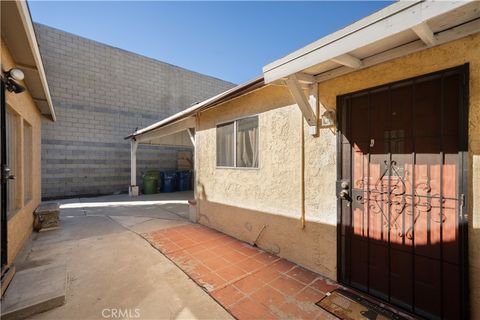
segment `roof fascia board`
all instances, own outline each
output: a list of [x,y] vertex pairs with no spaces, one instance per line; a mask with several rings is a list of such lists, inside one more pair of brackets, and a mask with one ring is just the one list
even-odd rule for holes
[[[416,52],[428,49],[422,40],[419,39],[399,47],[393,48],[383,52],[367,58],[363,59],[363,65],[360,69],[369,67],[391,60]],[[437,34],[436,36],[437,46],[467,36],[478,33],[480,29],[480,19],[475,20],[470,22],[445,31]],[[352,69],[348,67],[340,67],[329,71],[321,73],[315,76],[317,82],[321,82],[350,73]]]
[[260,77],[245,83],[237,86],[192,106],[169,117],[144,128],[140,129],[124,138],[127,139],[134,138],[156,129],[167,125],[178,120],[191,116],[204,109],[210,107],[217,105],[238,97],[254,90],[259,86],[263,86],[263,77]]
[[196,117],[188,117],[162,127],[157,128],[153,130],[142,135],[136,136],[135,139],[140,143],[151,140],[160,138],[174,134],[191,128],[195,128],[196,124]]
[[28,39],[30,49],[34,58],[35,62],[35,66],[29,66],[32,67],[36,67],[41,83],[43,89],[50,113],[51,120],[56,122],[56,116],[52,101],[44,69],[35,34],[28,5],[26,1],[15,1]]
[[415,5],[424,0],[419,0],[415,1],[399,1],[354,23],[349,25],[314,42],[264,66],[264,72],[271,70],[299,57],[321,48],[334,42],[359,30],[399,12],[407,8]]
[[389,15],[383,15],[383,18],[372,19],[372,15],[364,19],[368,21],[374,20],[367,25],[356,29],[347,34],[342,34],[329,41],[325,41],[324,38],[318,41],[315,46],[311,46],[301,49],[286,57],[264,67],[264,73],[265,83],[269,83],[288,76],[294,73],[298,72],[322,62],[330,60],[356,49],[378,41],[414,27],[425,21],[446,13],[450,11],[466,5],[473,0],[466,1],[456,1],[420,2],[401,2],[402,6],[397,3],[391,6],[397,10],[391,10]]

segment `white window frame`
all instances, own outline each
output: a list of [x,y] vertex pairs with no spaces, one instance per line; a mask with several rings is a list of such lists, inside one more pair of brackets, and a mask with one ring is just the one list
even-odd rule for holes
[[[260,145],[258,142],[258,165],[255,167],[237,167],[237,122],[241,120],[250,118],[257,117],[258,121],[258,127],[259,143],[260,141],[260,134],[259,115],[257,114],[241,117],[236,118],[226,121],[216,123],[215,128],[217,131],[218,126],[233,123],[233,132],[234,130],[233,139],[234,140],[233,147],[233,166],[221,166],[217,165],[217,145],[215,140],[215,169],[229,169],[252,170],[258,170],[260,167]],[[216,131],[215,133],[215,139],[217,138]]]

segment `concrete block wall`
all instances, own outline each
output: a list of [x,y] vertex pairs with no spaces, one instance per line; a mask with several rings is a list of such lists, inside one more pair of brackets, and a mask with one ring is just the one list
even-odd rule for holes
[[[44,199],[87,195],[108,194],[127,191],[130,179],[130,143],[123,138],[135,130],[151,124],[232,87],[234,84],[106,45],[40,24],[34,25],[58,121],[54,123],[43,121],[42,126],[42,195]],[[185,148],[149,146],[140,146],[137,152],[138,177],[145,169],[175,169],[177,152],[189,150]]]

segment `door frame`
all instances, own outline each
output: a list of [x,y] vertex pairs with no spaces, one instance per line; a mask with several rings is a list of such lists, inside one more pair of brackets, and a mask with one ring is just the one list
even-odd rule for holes
[[7,234],[8,230],[7,225],[7,181],[5,175],[5,169],[7,165],[6,145],[7,141],[6,136],[6,85],[3,76],[1,80],[0,99],[1,104],[0,109],[0,134],[1,138],[0,145],[1,143],[0,154],[0,195],[1,199],[0,210],[0,218],[1,227],[0,236],[1,248],[0,269],[3,274],[4,269],[8,264],[8,239]]
[[[469,62],[460,66],[445,69],[393,82],[391,82],[340,95],[336,97],[336,143],[337,177],[337,226],[336,230],[337,234],[337,281],[346,287],[351,288],[348,283],[344,282],[341,277],[344,254],[342,250],[342,200],[338,195],[338,186],[342,178],[342,113],[344,108],[341,104],[343,99],[348,96],[388,86],[411,81],[448,72],[454,72],[458,74],[462,77],[461,90],[460,94],[461,98],[461,104],[459,107],[459,149],[458,156],[460,166],[457,176],[459,183],[459,228],[461,284],[461,294],[460,301],[462,318],[469,319],[469,299],[468,244],[468,214],[469,210],[468,201],[468,142],[469,84]],[[400,305],[395,307],[403,309]],[[354,291],[359,289],[352,288]],[[362,293],[369,294],[362,291]]]

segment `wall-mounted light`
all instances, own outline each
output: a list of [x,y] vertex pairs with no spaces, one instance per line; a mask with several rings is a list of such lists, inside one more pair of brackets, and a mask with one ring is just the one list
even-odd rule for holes
[[322,127],[329,127],[334,125],[335,123],[335,111],[331,110],[328,110],[324,112],[321,117],[321,123]]
[[2,77],[2,81],[6,82],[5,83],[5,87],[9,92],[18,93],[24,92],[26,89],[14,80],[21,81],[24,79],[24,74],[22,70],[17,68],[13,68],[8,71],[4,73],[4,77]]

